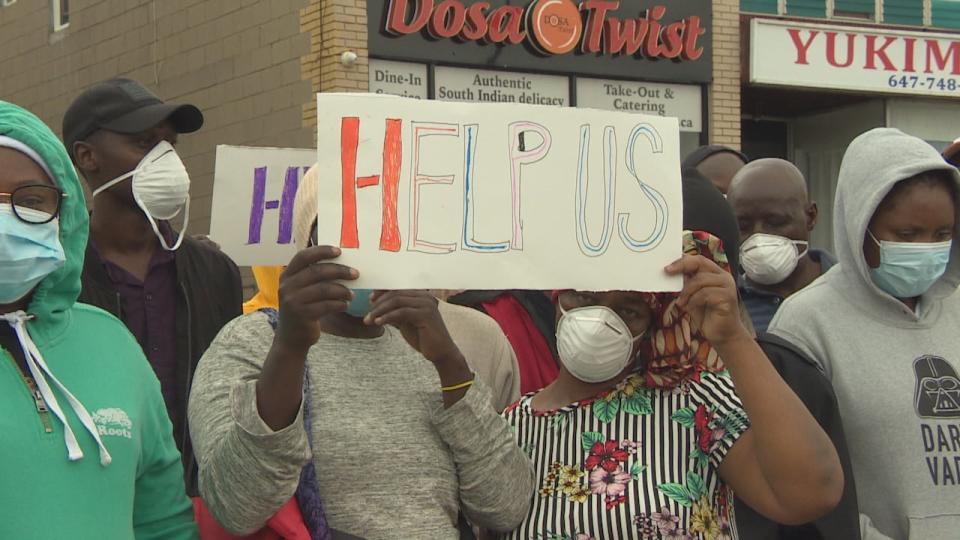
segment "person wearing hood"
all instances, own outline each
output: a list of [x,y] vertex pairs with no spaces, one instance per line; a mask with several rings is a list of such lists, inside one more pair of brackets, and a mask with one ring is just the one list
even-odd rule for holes
[[719,145],[706,145],[696,149],[686,156],[682,163],[682,169],[695,169],[709,180],[719,189],[722,194],[727,194],[732,180],[737,173],[749,160],[746,155],[730,147]]
[[182,469],[158,383],[138,344],[119,321],[99,309],[77,303],[88,228],[83,192],[66,152],[54,134],[34,115],[15,105],[0,100],[0,394],[4,399],[0,473],[4,487],[0,493],[6,511],[0,522],[0,538],[95,538],[99,540],[197,539],[190,501],[185,495]]
[[957,195],[960,190],[960,175],[930,144],[895,129],[878,128],[858,136],[847,149],[840,168],[835,204],[834,241],[840,263],[814,283],[786,300],[771,322],[770,332],[790,342],[820,363],[835,387],[846,430],[864,524],[864,538],[888,536],[897,540],[954,538],[960,528],[960,421],[960,342],[957,337],[960,326],[960,245],[953,241],[957,230]]
[[139,342],[159,378],[178,447],[183,455],[189,494],[196,495],[195,469],[186,420],[186,408],[192,376],[199,359],[224,324],[242,314],[242,291],[239,270],[229,258],[210,243],[174,231],[168,220],[182,215],[184,230],[189,221],[189,176],[175,148],[179,134],[195,132],[203,125],[203,116],[195,106],[166,104],[137,82],[127,79],[112,79],[94,85],[75,99],[63,118],[63,140],[73,162],[93,191],[92,209],[80,300],[104,309],[123,321]]
[[737,173],[731,184],[727,199],[735,214],[743,242],[740,247],[740,258],[744,274],[739,281],[739,291],[757,332],[764,332],[783,300],[811,283],[836,263],[835,258],[826,251],[809,248],[809,236],[817,222],[817,204],[809,199],[805,178],[795,165],[782,159],[766,158],[750,162]]

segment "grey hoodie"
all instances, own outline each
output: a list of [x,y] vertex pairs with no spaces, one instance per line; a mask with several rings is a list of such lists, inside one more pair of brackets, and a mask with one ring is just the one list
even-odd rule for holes
[[876,208],[895,183],[929,170],[950,170],[960,187],[960,175],[928,143],[894,129],[880,128],[860,135],[847,149],[840,169],[835,206],[834,240],[839,263],[806,289],[786,300],[771,323],[769,331],[788,340],[821,363],[835,388],[847,434],[861,512],[872,519],[879,531],[895,539],[960,539],[960,295],[954,294],[960,282],[960,241],[955,241],[946,274],[920,299],[916,313],[872,283],[863,252],[864,233]]

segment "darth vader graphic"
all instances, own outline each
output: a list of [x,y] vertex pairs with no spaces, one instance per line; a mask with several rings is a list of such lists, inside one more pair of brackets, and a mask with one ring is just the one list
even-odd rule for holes
[[915,406],[917,414],[922,418],[960,418],[960,379],[956,370],[942,357],[927,355],[914,360],[914,369],[916,377],[915,396]]

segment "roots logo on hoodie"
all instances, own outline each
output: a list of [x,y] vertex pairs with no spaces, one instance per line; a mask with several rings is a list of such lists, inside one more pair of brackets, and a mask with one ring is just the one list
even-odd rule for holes
[[127,413],[121,409],[117,408],[105,408],[92,413],[92,418],[98,429],[100,436],[114,436],[132,439],[132,432],[133,424]]
[[960,379],[955,369],[943,358],[935,356],[924,356],[914,360],[914,370],[916,378],[915,393],[915,406],[918,416],[922,418],[960,418]]

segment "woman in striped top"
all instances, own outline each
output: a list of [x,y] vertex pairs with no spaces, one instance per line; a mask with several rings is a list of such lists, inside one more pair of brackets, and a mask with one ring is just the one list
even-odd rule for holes
[[785,385],[740,320],[736,288],[719,240],[706,232],[686,233],[683,258],[667,267],[667,273],[684,276],[684,288],[680,294],[657,293],[564,291],[556,298],[562,315],[558,324],[558,346],[562,369],[556,381],[538,393],[527,395],[503,414],[514,427],[518,442],[534,461],[540,488],[522,525],[502,539],[576,540],[657,539],[737,539],[731,489],[758,512],[783,524],[807,522],[831,510],[841,496],[843,476],[833,444],[792,391]]

